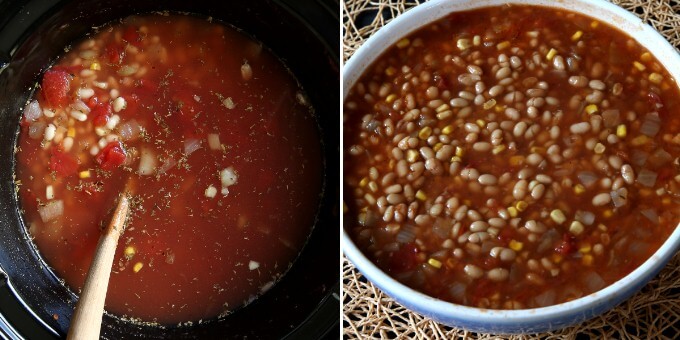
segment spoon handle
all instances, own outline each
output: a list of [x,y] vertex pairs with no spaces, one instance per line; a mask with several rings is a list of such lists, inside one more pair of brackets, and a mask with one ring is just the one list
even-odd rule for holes
[[99,339],[103,310],[113,261],[118,240],[122,232],[129,208],[129,200],[127,194],[122,194],[110,223],[100,238],[79,299],[72,317],[67,339],[85,339]]

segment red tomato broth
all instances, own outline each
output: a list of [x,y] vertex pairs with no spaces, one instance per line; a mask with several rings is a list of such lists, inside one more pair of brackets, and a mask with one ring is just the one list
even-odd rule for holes
[[[668,112],[680,112],[678,86],[655,58],[627,36],[604,23],[574,13],[533,6],[502,6],[452,14],[401,39],[370,66],[345,98],[344,158],[346,229],[363,252],[391,276],[417,290],[448,301],[481,308],[514,309],[541,307],[567,301],[595,292],[629,273],[654,253],[679,223],[679,198],[680,119]],[[536,197],[525,187],[525,193],[515,196],[514,186],[523,179],[544,187]],[[614,184],[627,190],[623,206],[615,206],[610,196]],[[661,120],[658,133],[643,134],[643,125],[655,120],[654,111]],[[644,169],[658,175],[652,186],[643,185],[639,175]],[[597,181],[586,186],[578,176],[591,171]],[[634,180],[629,184],[623,173],[623,165],[634,170]],[[596,83],[572,84],[572,76],[583,76]],[[595,219],[586,224],[577,211],[594,213]],[[609,201],[597,206],[595,196],[605,192]],[[490,93],[492,87],[508,79],[498,93]],[[588,131],[578,131],[581,122],[588,122]],[[646,155],[648,160],[639,163],[638,153]],[[509,74],[498,77],[505,66]]]
[[[313,113],[300,86],[283,64],[262,45],[230,27],[187,16],[149,15],[128,17],[119,24],[104,27],[59,59],[52,69],[68,69],[71,78],[67,104],[43,98],[45,89],[64,85],[44,82],[34,97],[43,109],[51,109],[55,117],[24,118],[18,144],[17,180],[26,224],[43,258],[71,289],[81,289],[102,226],[106,224],[118,194],[128,182],[134,195],[131,220],[118,245],[105,308],[117,315],[168,324],[209,318],[237,309],[267,290],[287,271],[305,243],[313,225],[321,191],[321,155],[318,131]],[[45,222],[38,212],[57,200],[63,203],[63,214]],[[82,122],[70,113],[79,98],[91,109]],[[123,136],[122,129],[134,120],[143,130]],[[207,140],[210,133],[219,136],[219,147],[214,151]],[[225,169],[236,178],[226,185],[219,173]],[[148,150],[151,169],[142,170],[140,162]],[[27,134],[31,126],[44,128],[45,134]],[[198,150],[186,151],[187,144],[200,143]],[[94,91],[90,99],[83,95],[82,88]],[[106,125],[113,119],[119,119],[113,129]],[[49,123],[57,127],[50,139]],[[65,90],[56,88],[54,97],[61,96]],[[135,72],[120,71],[129,66],[136,68]],[[115,91],[125,104],[116,103]],[[250,67],[250,76],[241,70]],[[46,197],[51,189],[54,198]]]

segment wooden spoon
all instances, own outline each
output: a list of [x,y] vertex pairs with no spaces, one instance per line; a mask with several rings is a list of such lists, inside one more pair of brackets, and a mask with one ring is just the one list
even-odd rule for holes
[[119,238],[122,233],[129,208],[129,200],[128,193],[123,193],[120,198],[110,223],[103,233],[100,238],[79,299],[72,317],[67,339],[76,339],[80,340],[99,339],[102,317],[108,284],[115,252]]

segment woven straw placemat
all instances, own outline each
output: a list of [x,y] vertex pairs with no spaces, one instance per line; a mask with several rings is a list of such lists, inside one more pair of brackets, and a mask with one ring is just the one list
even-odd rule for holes
[[[575,326],[547,333],[508,337],[512,339],[570,339],[583,338],[606,339],[680,339],[680,253],[678,253],[660,274],[630,299],[600,316]],[[495,335],[474,333],[442,325],[409,310],[399,304],[365,279],[347,259],[343,257],[343,288],[342,292],[343,314],[343,334],[346,339],[447,339],[455,338],[478,339],[497,339],[501,337]],[[373,1],[359,0],[347,0],[342,3],[343,17],[343,57],[346,61],[371,35],[390,20],[417,5],[420,1],[377,0]],[[635,14],[651,25],[680,51],[680,0],[611,0],[616,4]]]

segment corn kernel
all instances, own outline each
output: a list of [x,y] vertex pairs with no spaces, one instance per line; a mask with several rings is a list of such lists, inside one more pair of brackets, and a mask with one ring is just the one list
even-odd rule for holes
[[576,184],[574,187],[574,193],[579,194],[581,194],[585,192],[585,187],[581,184]]
[[590,104],[585,107],[585,111],[589,114],[592,114],[597,112],[598,110],[598,106],[595,104]]
[[622,124],[621,124],[617,126],[616,133],[617,137],[621,138],[625,138],[627,134],[627,129],[626,125]]
[[457,44],[458,49],[462,51],[463,51],[469,48],[470,46],[470,40],[468,39],[458,39]]
[[443,147],[443,143],[439,142],[440,143],[435,144],[433,148],[434,153],[435,152],[437,152]]
[[540,153],[545,153],[546,149],[543,147],[534,146],[530,148],[531,153],[537,153],[542,154]]
[[391,94],[387,96],[385,100],[386,103],[390,103],[395,102],[393,101],[397,98],[396,94]]
[[427,199],[427,195],[421,190],[418,190],[416,193],[415,197],[419,200],[424,201]]
[[582,263],[587,266],[593,265],[592,264],[593,260],[593,256],[588,254],[589,255],[584,255],[582,259]]
[[660,84],[663,80],[663,76],[657,73],[654,72],[649,75],[649,81],[655,84]]
[[580,252],[584,254],[588,253],[590,252],[592,248],[590,244],[586,243],[585,243],[580,246],[579,251]]
[[506,48],[510,47],[510,42],[508,41],[504,41],[498,44],[497,45],[497,50],[502,50]]
[[427,127],[423,127],[419,132],[418,135],[421,140],[426,140],[432,134],[432,130],[429,126],[425,126]]
[[507,210],[510,216],[514,218],[515,216],[516,218],[518,214],[518,210],[513,206],[511,206],[507,208]]
[[458,146],[457,146],[455,151],[455,155],[458,157],[463,157],[465,153],[465,151],[462,147]]
[[433,258],[429,258],[431,259],[428,259],[428,264],[433,267],[438,269],[441,268],[442,264],[439,260]]
[[478,119],[477,121],[476,119],[476,123],[480,128],[484,128],[486,125],[486,121],[482,120],[483,119]]
[[494,147],[492,151],[493,154],[496,155],[500,153],[506,149],[506,146],[502,144]]
[[601,143],[598,142],[595,146],[594,148],[594,152],[597,154],[601,154],[605,151],[606,147]]
[[645,52],[641,54],[640,58],[643,62],[647,62],[652,61],[652,57],[650,53],[649,52]]
[[524,160],[524,156],[518,155],[517,155],[510,157],[509,162],[509,164],[512,166],[517,166],[523,164]]
[[73,139],[76,135],[76,131],[74,127],[69,127],[67,131],[67,137],[72,137]]
[[592,29],[593,28],[597,28],[599,26],[599,22],[597,21],[592,21],[590,25]]
[[368,184],[369,189],[373,192],[377,192],[378,188],[378,186],[376,182],[372,181]]
[[395,68],[390,66],[391,67],[389,67],[385,70],[385,74],[388,76],[394,76],[392,75],[396,74],[396,70]]
[[572,234],[577,236],[581,234],[584,230],[585,229],[582,223],[578,221],[573,221],[570,226],[569,228],[569,232]]
[[579,30],[574,33],[571,38],[572,41],[576,41],[580,39],[582,37],[583,33],[583,32]]
[[483,109],[487,110],[493,108],[496,104],[496,100],[492,98],[483,104]]
[[556,264],[558,264],[562,262],[563,258],[560,254],[554,253],[553,253],[552,257],[552,261]]
[[473,45],[475,46],[479,46],[481,43],[481,36],[477,35],[476,34],[473,38]]
[[546,59],[548,60],[552,60],[553,59],[556,54],[557,56],[557,50],[556,50],[553,48],[552,47],[546,55]]
[[396,46],[401,49],[402,49],[409,46],[410,44],[410,40],[408,38],[404,38],[397,42]]
[[454,129],[452,125],[448,125],[446,126],[442,129],[442,133],[446,135],[447,135],[454,131],[452,130]]
[[562,224],[566,219],[566,217],[563,212],[559,209],[555,209],[551,211],[550,216],[552,220],[559,224]]
[[456,162],[457,162],[461,163],[462,161],[462,159],[461,158],[457,156],[453,156],[451,159],[451,163]]
[[91,174],[89,170],[84,170],[79,172],[79,178],[83,179],[90,178],[91,176]]
[[603,212],[603,217],[608,218],[612,217],[613,215],[613,211],[610,209],[608,209]]
[[640,71],[644,71],[646,69],[645,65],[644,65],[637,61],[633,61],[633,65],[636,69]]
[[631,143],[634,146],[640,146],[646,144],[648,141],[648,137],[645,135],[640,135],[632,140]]
[[93,70],[101,70],[101,67],[99,63],[98,62],[94,62],[90,65],[90,69]]
[[136,253],[136,249],[132,246],[127,246],[124,251],[124,253],[125,257],[129,259],[133,257]]
[[365,177],[360,180],[359,185],[360,187],[364,187],[368,184],[369,180],[369,178],[367,177]]
[[135,274],[136,273],[139,272],[142,268],[143,267],[143,263],[139,262],[138,262],[133,266],[133,270]]
[[523,247],[523,243],[518,241],[512,240],[509,243],[509,248],[517,252],[517,251],[521,251]]
[[407,161],[411,163],[413,163],[417,161],[419,157],[419,155],[418,151],[411,149],[407,151]]
[[524,211],[528,206],[528,203],[524,201],[519,201],[515,204],[515,208],[520,212]]

